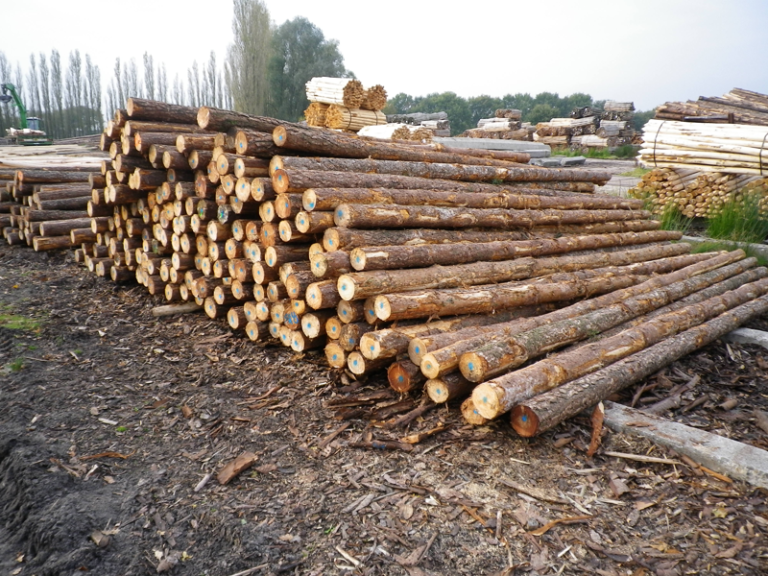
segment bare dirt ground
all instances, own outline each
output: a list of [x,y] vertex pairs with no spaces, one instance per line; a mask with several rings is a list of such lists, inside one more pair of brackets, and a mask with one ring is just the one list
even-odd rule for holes
[[[406,428],[388,430],[367,420],[400,399],[380,399],[354,413],[344,405],[345,394],[387,389],[383,375],[352,384],[329,372],[317,352],[299,358],[282,348],[258,346],[200,314],[154,319],[150,311],[157,301],[138,287],[117,287],[74,265],[69,254],[48,255],[0,245],[0,574],[38,576],[89,573],[107,576],[165,573],[174,575],[291,574],[471,575],[492,574],[708,575],[768,573],[768,493],[744,483],[726,481],[683,464],[650,464],[604,454],[609,451],[681,460],[643,440],[604,430],[603,446],[592,459],[584,454],[591,433],[587,418],[576,418],[533,440],[519,439],[504,420],[479,428],[465,427],[454,406],[435,408]],[[680,407],[665,416],[768,449],[768,436],[754,421],[752,409],[768,409],[768,354],[761,349],[716,343],[624,393],[621,400],[643,406],[668,396],[670,391],[698,374],[700,381],[682,394]],[[366,439],[393,439],[434,427],[442,421],[450,429],[415,446],[412,451],[356,449],[349,444]],[[224,466],[247,450],[258,457],[254,465],[223,487],[215,478]],[[337,420],[340,412],[356,418]],[[764,319],[752,327],[768,328]]]

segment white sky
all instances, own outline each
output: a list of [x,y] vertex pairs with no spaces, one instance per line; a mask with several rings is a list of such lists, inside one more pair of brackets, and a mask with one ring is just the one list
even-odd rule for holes
[[[647,110],[667,101],[722,95],[735,86],[768,93],[768,69],[762,59],[768,52],[768,2],[761,0],[476,0],[469,2],[422,2],[395,0],[375,3],[346,0],[265,0],[272,18],[277,24],[304,15],[330,39],[337,39],[346,64],[364,84],[383,84],[391,96],[403,92],[416,96],[451,90],[464,97],[525,92],[588,93],[595,99],[634,101],[638,110]],[[0,51],[26,69],[31,54],[59,49],[64,63],[74,48],[90,55],[101,70],[103,87],[110,81],[115,58],[136,59],[140,71],[143,51],[153,54],[156,64],[165,61],[170,84],[176,72],[183,79],[192,61],[205,62],[213,49],[222,62],[231,33],[231,0],[133,0],[121,3],[115,0],[1,0]]]

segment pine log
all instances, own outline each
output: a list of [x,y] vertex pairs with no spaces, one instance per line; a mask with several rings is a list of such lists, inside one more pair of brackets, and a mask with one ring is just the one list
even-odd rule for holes
[[339,293],[336,288],[336,280],[323,280],[325,281],[316,282],[308,286],[306,290],[306,299],[307,303],[312,309],[316,310],[336,307],[341,300]]
[[476,227],[506,229],[523,228],[532,228],[536,226],[571,224],[582,224],[647,219],[651,215],[648,211],[614,210],[524,210],[484,209],[394,205],[368,205],[342,204],[337,207],[334,213],[336,226],[350,228],[464,228]]
[[64,248],[68,248],[72,246],[69,234],[64,236],[51,236],[47,237],[43,236],[35,236],[32,240],[32,244],[31,244],[35,251],[41,251],[54,250]]
[[91,222],[91,218],[74,218],[76,219],[60,220],[52,220],[41,222],[39,225],[39,232],[41,236],[60,236],[68,234],[73,230],[90,227]]
[[481,416],[474,403],[472,397],[468,397],[461,405],[461,410],[462,416],[467,423],[471,425],[478,426],[484,425],[488,423],[488,420]]
[[351,323],[343,324],[338,341],[339,346],[344,350],[348,352],[354,351],[359,345],[363,335],[376,329],[370,324],[366,322],[353,322]]
[[521,365],[528,360],[565,345],[602,332],[629,320],[651,312],[722,280],[723,274],[734,274],[742,268],[732,265],[728,271],[716,270],[705,274],[693,275],[685,279],[644,293],[621,302],[581,316],[538,327],[501,341],[493,339],[478,349],[462,355],[459,365],[463,375],[470,381],[481,382]]
[[387,375],[390,386],[398,393],[407,393],[414,389],[425,381],[425,377],[422,375],[418,366],[408,360],[404,360],[393,363],[387,370]]
[[[204,130],[212,131],[225,132],[233,128],[248,129],[257,131],[271,133],[277,126],[292,124],[278,119],[267,117],[250,115],[229,110],[226,110],[210,107],[203,106],[199,108],[197,115],[197,125]],[[299,130],[306,130],[306,128],[297,125],[293,125]]]
[[302,204],[305,210],[333,211],[341,204],[347,203],[362,204],[389,204],[442,206],[453,207],[527,209],[643,209],[642,201],[616,198],[607,196],[580,195],[564,196],[539,196],[536,189],[517,189],[513,191],[487,192],[447,191],[394,189],[344,188],[311,188],[303,192]]
[[359,301],[351,301],[341,300],[337,306],[337,312],[340,319],[343,323],[349,323],[358,322],[365,319],[364,304]]
[[480,413],[487,418],[494,418],[537,394],[542,393],[570,380],[577,378],[659,342],[682,331],[687,330],[731,309],[765,295],[768,291],[768,279],[763,279],[724,294],[658,317],[612,337],[562,353],[505,376],[484,383],[474,388],[473,397]]
[[610,179],[611,175],[607,172],[572,169],[545,169],[495,160],[483,160],[476,157],[466,157],[467,161],[484,162],[484,165],[456,163],[391,160],[383,160],[370,158],[354,159],[332,157],[328,158],[284,157],[277,156],[271,161],[274,168],[272,175],[279,171],[290,172],[301,170],[366,173],[384,175],[392,175],[473,182],[494,182],[499,181],[522,182],[567,181],[590,182],[602,185]]
[[[368,158],[394,160],[438,162],[460,162],[465,156],[419,148],[364,140],[340,133],[324,130],[308,130],[304,128],[291,125],[283,125],[273,130],[273,141],[278,147],[298,151],[342,158]],[[521,153],[513,158],[518,162],[527,163],[530,159],[530,155]]]
[[177,151],[181,153],[189,153],[195,150],[212,150],[214,146],[215,135],[202,133],[198,134],[192,133],[190,134],[177,134],[176,137],[175,143]]
[[338,369],[345,367],[347,362],[346,353],[336,342],[328,342],[325,347],[325,353],[326,359],[330,367]]
[[598,403],[616,392],[645,378],[684,356],[713,342],[748,321],[768,311],[768,296],[763,296],[721,314],[716,317],[616,362],[593,373],[537,396],[512,409],[511,422],[516,432],[522,436],[530,437],[550,429],[564,420]]
[[238,154],[262,158],[270,158],[275,155],[280,154],[284,151],[275,145],[272,138],[271,133],[260,132],[251,130],[241,129],[237,129],[235,137],[235,145]]
[[89,179],[89,175],[96,170],[85,171],[69,170],[55,170],[23,169],[16,171],[15,178],[17,185],[49,183],[69,183],[80,182],[87,183]]
[[317,211],[309,212],[301,211],[296,214],[295,223],[296,229],[303,234],[318,234],[334,226],[334,216],[333,212],[325,212]]
[[305,244],[288,245],[284,244],[278,244],[267,248],[264,253],[264,260],[267,265],[274,268],[278,268],[285,263],[308,259],[309,245]]
[[[377,295],[412,290],[477,285],[523,279],[550,274],[560,271],[568,272],[605,266],[616,266],[682,255],[690,251],[690,245],[680,243],[637,248],[623,251],[590,253],[581,255],[558,256],[546,258],[521,258],[517,260],[498,262],[486,262],[422,269],[358,272],[341,275],[338,280],[338,292],[344,300],[358,300]],[[693,256],[690,263],[707,257]]]
[[153,100],[131,97],[127,99],[126,108],[126,112],[131,119],[138,120],[148,120],[162,122],[173,122],[183,124],[196,124],[197,120],[197,107],[179,105]]
[[24,219],[27,222],[37,222],[74,219],[80,219],[89,217],[88,213],[84,210],[76,210],[72,211],[62,210],[39,210],[29,209],[24,214]]
[[200,132],[200,128],[192,123],[178,123],[159,121],[128,120],[122,130],[126,136],[133,136],[137,132],[171,132],[188,134]]
[[593,192],[595,187],[594,183],[577,181],[515,182],[507,182],[503,184],[492,184],[480,182],[469,182],[384,174],[370,174],[347,172],[296,170],[277,170],[272,176],[271,183],[276,192],[302,192],[311,188],[378,188],[401,189],[422,189],[452,191],[460,190],[468,192],[496,192],[508,190],[513,192],[517,188],[535,188],[538,195],[555,196],[577,192]]
[[570,236],[558,238],[520,241],[455,244],[437,244],[414,246],[389,246],[366,248],[355,248],[350,253],[350,264],[356,271],[411,268],[438,265],[451,265],[482,261],[493,261],[508,260],[529,256],[541,256],[567,253],[582,250],[596,250],[612,247],[648,244],[667,241],[678,240],[682,237],[682,233],[675,231],[655,231],[651,232],[581,236]]
[[335,278],[343,274],[350,273],[352,270],[349,257],[349,253],[342,251],[334,251],[314,254],[310,257],[311,269],[312,273],[318,278],[325,278],[330,277]]

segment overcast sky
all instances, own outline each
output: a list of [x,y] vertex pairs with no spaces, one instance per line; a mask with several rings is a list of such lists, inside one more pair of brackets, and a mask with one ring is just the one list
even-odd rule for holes
[[[638,110],[647,110],[667,101],[721,95],[735,86],[768,93],[768,69],[761,60],[768,51],[768,2],[764,0],[540,0],[532,1],[500,0],[442,3],[389,0],[377,3],[342,0],[265,0],[275,24],[303,15],[321,29],[327,38],[337,40],[346,65],[366,85],[382,83],[391,95],[403,92],[416,96],[450,90],[464,97],[552,91],[562,96],[583,91],[596,99],[634,101]],[[231,33],[232,4],[230,0],[133,0],[124,3],[111,0],[3,0],[0,49],[14,64],[18,62],[26,69],[31,54],[59,49],[65,62],[73,49],[89,54],[100,68],[104,87],[111,78],[115,58],[140,60],[144,50],[152,53],[156,63],[166,62],[170,83],[177,72],[183,79],[193,60],[207,61],[211,49],[223,60]]]

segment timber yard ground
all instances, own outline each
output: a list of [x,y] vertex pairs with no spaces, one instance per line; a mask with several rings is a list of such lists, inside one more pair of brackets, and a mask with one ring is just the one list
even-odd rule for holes
[[[455,405],[434,408],[408,429],[384,432],[361,419],[339,420],[333,402],[345,394],[387,389],[383,374],[355,384],[328,370],[320,352],[307,353],[300,361],[287,349],[255,344],[199,313],[156,319],[150,310],[163,301],[147,295],[143,287],[113,285],[76,265],[70,252],[51,254],[1,245],[0,258],[0,572],[9,575],[178,575],[289,574],[466,575],[519,574],[683,575],[764,574],[768,572],[768,493],[742,482],[731,482],[689,467],[676,455],[630,436],[604,430],[601,449],[590,459],[585,452],[592,431],[587,416],[573,419],[535,439],[516,438],[505,419],[479,428],[465,426]],[[717,342],[623,393],[621,401],[641,406],[665,398],[676,385],[701,377],[667,417],[766,449],[768,437],[754,422],[752,409],[768,410],[768,353],[760,348]],[[369,435],[396,437],[435,427],[441,421],[449,430],[416,445],[412,452],[367,450],[349,445]],[[256,455],[255,464],[222,487],[215,479],[224,466],[246,451]],[[645,463],[605,452],[666,458],[677,463]],[[765,317],[749,326],[768,329]]]

